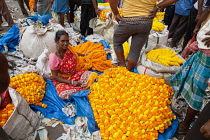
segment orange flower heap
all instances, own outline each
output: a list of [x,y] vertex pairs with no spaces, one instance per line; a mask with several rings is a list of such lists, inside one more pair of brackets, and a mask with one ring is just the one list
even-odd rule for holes
[[158,132],[163,133],[166,128],[171,125],[171,120],[176,118],[173,114],[170,108],[170,99],[173,95],[172,88],[164,83],[164,79],[159,79],[145,75],[138,74],[127,71],[127,69],[123,67],[118,67],[107,70],[104,74],[99,76],[97,84],[96,82],[90,87],[91,93],[89,96],[90,101],[94,114],[96,120],[100,129],[100,132],[103,139],[113,139],[132,140],[136,139],[141,140],[154,140],[158,138]]
[[46,105],[41,103],[42,99],[44,98],[45,90],[46,83],[42,77],[35,73],[29,73],[25,74],[20,74],[17,76],[13,77],[10,79],[10,83],[11,87],[15,88],[21,95],[21,96],[25,98],[29,105],[30,104],[39,105],[45,108],[48,106]]
[[101,43],[99,43],[95,44],[94,42],[87,41],[89,42],[83,43],[82,43],[74,47],[74,50],[78,53],[85,54],[89,54],[85,56],[79,56],[79,60],[78,64],[77,69],[82,70],[88,70],[92,68],[94,70],[96,70],[102,72],[114,66],[112,64],[112,59],[108,60],[107,61],[107,56],[105,50],[104,52],[104,48]]
[[4,109],[0,110],[0,126],[2,126],[3,127],[13,112],[15,107],[14,106],[13,104],[8,104]]

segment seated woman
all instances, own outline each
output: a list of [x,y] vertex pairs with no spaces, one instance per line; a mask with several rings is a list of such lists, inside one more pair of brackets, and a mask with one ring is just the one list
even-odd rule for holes
[[81,70],[77,70],[78,56],[79,55],[83,56],[87,54],[78,54],[74,52],[73,48],[69,44],[69,38],[68,33],[63,30],[60,31],[56,32],[55,41],[57,45],[56,47],[56,51],[55,52],[50,54],[49,58],[49,62],[52,75],[51,78],[53,82],[58,94],[61,99],[69,99],[71,95],[76,93],[84,89],[86,89],[94,82],[95,78],[97,78],[98,74],[94,72]]

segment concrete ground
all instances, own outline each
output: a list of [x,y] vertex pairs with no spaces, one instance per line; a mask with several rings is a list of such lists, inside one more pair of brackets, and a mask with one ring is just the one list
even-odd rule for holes
[[[17,0],[5,0],[5,1],[7,4],[8,8],[10,11],[12,17],[15,22],[18,22],[16,21],[20,18],[25,18],[22,13],[21,11],[18,3]],[[0,34],[7,32],[10,28],[11,27],[7,27],[7,23],[5,22],[1,25],[3,26],[3,31],[0,31]],[[5,21],[4,18],[2,19]],[[29,14],[29,11],[28,12]]]

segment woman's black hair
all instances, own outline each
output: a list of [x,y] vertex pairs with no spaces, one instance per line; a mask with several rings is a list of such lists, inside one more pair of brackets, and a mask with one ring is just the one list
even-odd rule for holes
[[55,42],[57,42],[60,38],[62,35],[66,35],[69,36],[67,32],[64,30],[60,30],[56,32],[55,38]]

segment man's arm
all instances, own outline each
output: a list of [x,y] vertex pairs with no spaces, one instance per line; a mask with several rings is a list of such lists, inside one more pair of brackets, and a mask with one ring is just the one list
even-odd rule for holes
[[117,4],[117,0],[111,0],[109,1],[111,9],[115,17],[116,21],[120,21],[121,19],[120,15],[118,11]]
[[210,120],[209,120],[200,128],[200,132],[204,134],[204,137],[209,138],[210,136]]
[[10,80],[10,77],[8,71],[8,63],[6,58],[1,52],[0,54],[0,93],[2,93],[8,88]]
[[97,0],[92,0],[92,1],[95,11],[96,14],[99,15],[101,11],[98,7],[98,5]]
[[198,32],[203,21],[207,18],[210,13],[210,7],[206,7],[202,13],[197,23],[193,32],[195,33],[193,34],[197,34],[197,32]]
[[150,11],[149,16],[150,18],[154,18],[156,15],[157,11],[164,7],[165,7],[174,3],[178,1],[179,0],[165,0],[161,2],[154,7],[152,11]]
[[204,1],[205,0],[198,0],[198,12],[196,17],[196,21],[197,23],[201,15],[203,10],[202,9]]

